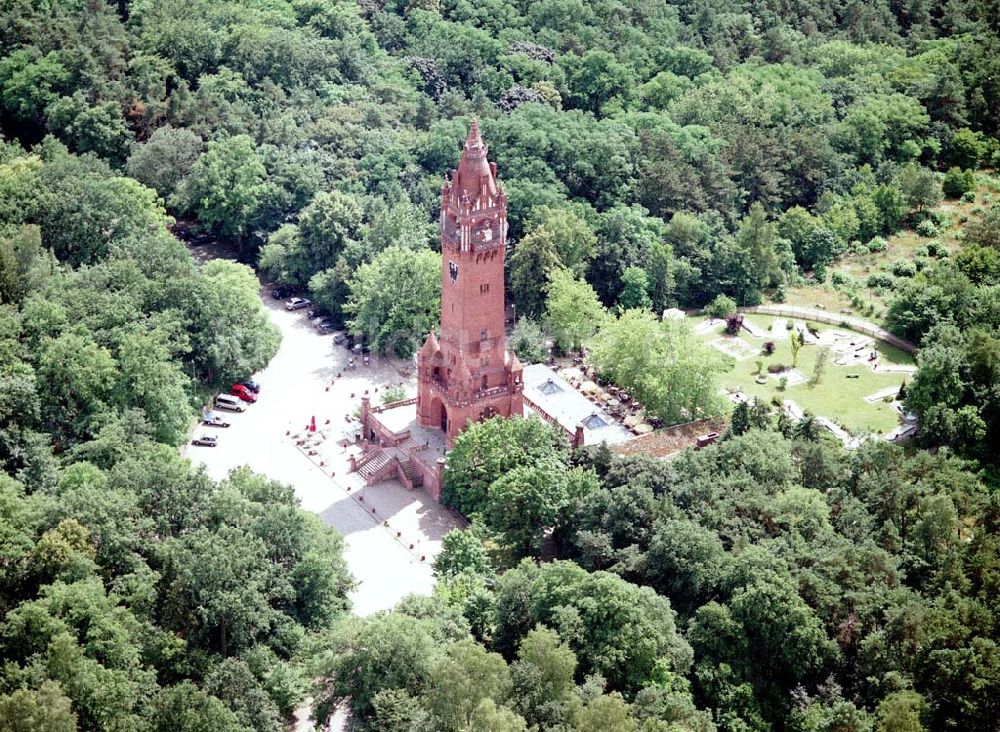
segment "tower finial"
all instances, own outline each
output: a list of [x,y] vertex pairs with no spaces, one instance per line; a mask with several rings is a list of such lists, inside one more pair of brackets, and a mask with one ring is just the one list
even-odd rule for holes
[[472,150],[477,151],[483,148],[483,144],[479,128],[477,119],[473,117],[471,124],[465,146],[466,150]]

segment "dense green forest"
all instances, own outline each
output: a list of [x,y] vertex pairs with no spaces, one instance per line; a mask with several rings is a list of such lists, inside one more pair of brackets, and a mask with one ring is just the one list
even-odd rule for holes
[[[215,484],[176,455],[207,392],[262,368],[278,349],[251,268],[301,289],[379,347],[407,356],[436,317],[438,188],[476,116],[510,198],[508,293],[521,317],[514,340],[540,360],[543,330],[566,352],[592,341],[601,357],[667,306],[702,307],[723,294],[739,306],[785,299],[790,288],[823,282],[836,258],[878,250],[904,226],[934,237],[947,216],[939,204],[973,195],[978,177],[1000,165],[1000,10],[996,0],[838,0],[828,3],[617,0],[358,0],[0,0],[0,601],[0,730],[276,730],[310,690],[322,715],[347,697],[361,725],[380,730],[994,730],[1000,689],[996,472],[1000,423],[1000,204],[986,198],[963,227],[958,251],[928,246],[918,261],[870,276],[888,301],[884,325],[922,348],[906,405],[921,417],[920,450],[874,444],[850,455],[820,436],[809,419],[798,426],[744,407],[722,445],[666,463],[569,450],[539,424],[488,424],[462,437],[446,486],[451,502],[477,519],[471,532],[452,535],[438,564],[439,592],[373,618],[350,618],[339,538],[298,508],[292,490],[243,471]],[[216,260],[200,268],[169,228],[174,221],[233,245],[244,264]],[[685,406],[659,392],[664,415],[720,410],[703,383],[687,378]],[[700,360],[680,334],[662,340]]]
[[[377,730],[644,730],[794,730],[804,732],[995,730],[1000,696],[1000,656],[997,649],[998,498],[962,460],[871,442],[853,454],[807,421],[795,426],[757,409],[744,414],[721,444],[671,460],[614,457],[604,446],[572,451],[540,420],[493,420],[473,426],[458,438],[445,478],[452,500],[478,519],[470,531],[450,533],[436,565],[438,607],[406,603],[394,613],[341,626],[333,635],[319,668],[327,678],[319,709],[349,695],[354,711]],[[559,561],[536,564],[543,553]],[[469,630],[483,647],[468,644]]]

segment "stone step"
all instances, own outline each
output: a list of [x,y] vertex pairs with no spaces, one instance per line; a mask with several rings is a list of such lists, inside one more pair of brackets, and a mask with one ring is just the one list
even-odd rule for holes
[[391,458],[380,450],[357,469],[358,473],[367,480],[375,476],[390,464]]
[[401,461],[401,468],[404,474],[414,488],[422,486],[423,480],[422,473],[414,464],[412,460]]

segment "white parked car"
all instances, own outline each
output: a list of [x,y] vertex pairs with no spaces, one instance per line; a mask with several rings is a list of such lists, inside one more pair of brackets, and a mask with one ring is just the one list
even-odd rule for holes
[[239,397],[229,394],[220,394],[215,399],[215,404],[216,408],[239,412],[246,411],[247,405]]

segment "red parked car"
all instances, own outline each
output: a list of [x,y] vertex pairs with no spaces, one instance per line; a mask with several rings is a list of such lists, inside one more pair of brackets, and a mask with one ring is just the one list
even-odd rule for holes
[[233,384],[229,393],[236,396],[243,400],[243,401],[252,403],[257,401],[257,395],[243,384]]

